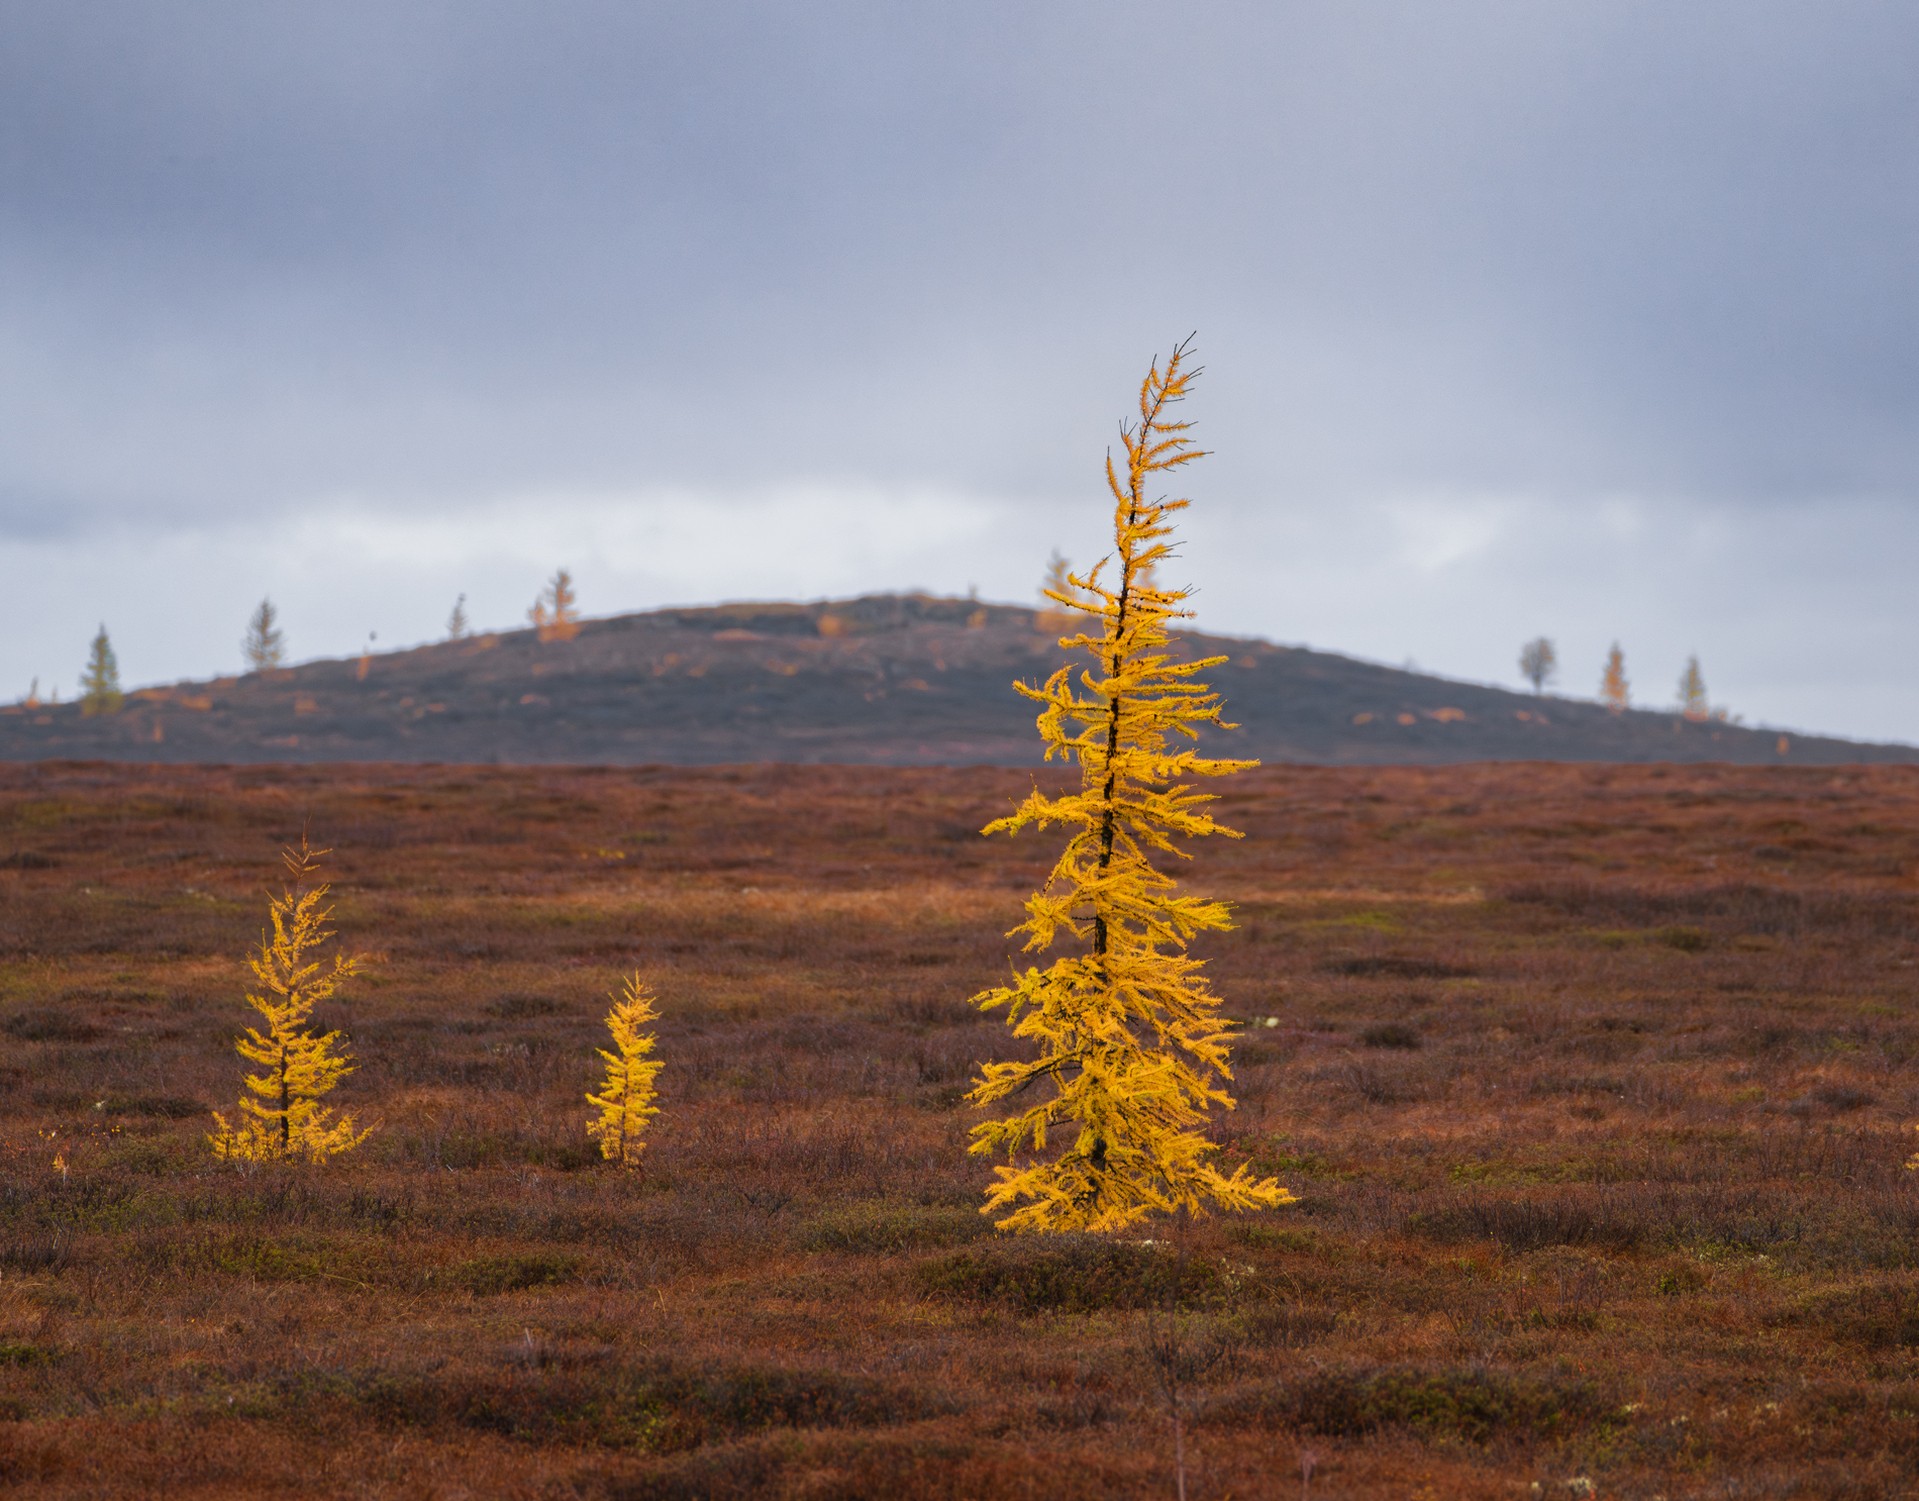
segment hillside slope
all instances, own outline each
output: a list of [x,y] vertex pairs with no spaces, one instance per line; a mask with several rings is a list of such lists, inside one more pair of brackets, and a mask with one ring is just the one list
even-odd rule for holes
[[[311,762],[342,761],[677,764],[766,761],[892,764],[1034,764],[1038,755],[1032,708],[1009,688],[1013,678],[1040,680],[1064,658],[1032,609],[921,596],[879,596],[817,604],[745,604],[659,611],[584,622],[574,641],[542,643],[527,629],[358,659],[318,661],[279,671],[136,692],[114,716],[83,717],[76,705],[0,708],[0,760],[91,759],[170,762]],[[1718,761],[1749,763],[1919,762],[1919,749],[1777,733],[1641,710],[1614,716],[1595,704],[1515,694],[1261,641],[1193,635],[1190,649],[1231,659],[1211,677],[1241,729],[1208,742],[1220,753],[1283,761],[1353,764],[1428,764],[1479,760]]]

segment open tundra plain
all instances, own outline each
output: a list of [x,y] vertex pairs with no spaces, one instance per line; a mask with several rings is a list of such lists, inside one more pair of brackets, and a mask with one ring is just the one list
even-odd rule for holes
[[[1247,1026],[1220,1144],[1300,1194],[1292,1208],[1109,1239],[998,1236],[976,1210],[988,1165],[965,1155],[974,1066],[1010,1046],[965,999],[1007,972],[1010,929],[1057,846],[976,834],[1031,782],[1017,769],[4,766],[0,785],[0,1489],[43,1496],[1067,1498],[1174,1493],[1168,1372],[1178,1375],[1193,1498],[1885,1497],[1919,1490],[1919,1175],[1902,1169],[1919,1140],[1919,769],[1515,765],[1266,769],[1223,786],[1222,815],[1249,837],[1199,849],[1191,888],[1238,904],[1239,929],[1206,949],[1215,983]],[[379,1127],[362,1149],[323,1168],[240,1171],[211,1160],[203,1133],[239,1093],[245,950],[259,935],[281,843],[331,844],[339,934],[370,966],[320,1021],[346,1030],[360,1067],[329,1100]],[[607,1169],[583,1131],[608,992],[635,969],[660,992],[661,1105],[643,1178]]]

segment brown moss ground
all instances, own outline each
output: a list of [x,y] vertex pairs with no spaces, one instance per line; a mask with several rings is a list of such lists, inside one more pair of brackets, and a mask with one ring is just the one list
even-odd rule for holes
[[[1919,774],[1906,770],[1531,767],[1269,771],[1234,783],[1224,810],[1250,837],[1200,850],[1194,887],[1239,901],[1242,927],[1210,950],[1217,985],[1251,1024],[1222,1144],[1278,1173],[1304,1200],[1283,1212],[1156,1233],[1157,1244],[999,1239],[974,1213],[986,1168],[965,1158],[965,1080],[1004,1035],[963,1003],[1005,966],[1007,929],[1052,846],[976,837],[1028,780],[1011,771],[44,768],[0,768],[0,1486],[42,1496],[1049,1497],[1170,1494],[1170,1438],[1144,1349],[1154,1335],[1191,1361],[1196,1498],[1297,1496],[1302,1451],[1318,1456],[1310,1497],[1547,1495],[1886,1496],[1919,1491],[1919,1176],[1901,1171],[1919,1112]],[[357,1157],[323,1171],[218,1171],[203,1150],[206,1112],[235,1098],[244,949],[260,927],[277,845],[305,827],[335,847],[340,931],[378,963],[324,1022],[346,1028],[362,1065],[339,1097],[381,1128]],[[583,1101],[607,990],[637,966],[662,993],[663,1115],[644,1183],[602,1171],[586,1148]]]

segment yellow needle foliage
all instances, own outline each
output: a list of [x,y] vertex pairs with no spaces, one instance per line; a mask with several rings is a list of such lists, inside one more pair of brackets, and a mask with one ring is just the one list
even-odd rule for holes
[[334,995],[341,983],[359,973],[359,961],[336,954],[329,965],[316,954],[334,935],[328,925],[327,884],[307,885],[328,850],[312,850],[303,836],[300,846],[282,851],[294,884],[270,904],[271,933],[264,933],[248,964],[263,993],[246,995],[249,1003],[264,1019],[266,1031],[251,1027],[234,1043],[240,1055],[264,1070],[246,1077],[237,1127],[216,1111],[217,1132],[207,1136],[215,1155],[226,1161],[266,1161],[302,1158],[318,1163],[358,1146],[372,1130],[357,1130],[350,1115],[337,1118],[319,1102],[353,1067],[347,1056],[335,1050],[340,1032],[313,1033],[308,1025],[314,1006]]
[[638,1168],[644,1144],[642,1136],[650,1119],[659,1113],[653,1081],[664,1064],[649,1058],[656,1038],[639,1030],[658,1017],[653,995],[636,974],[626,980],[623,992],[613,998],[615,1003],[606,1020],[617,1051],[598,1050],[608,1067],[602,1094],[587,1094],[587,1101],[597,1109],[587,1126],[588,1135],[598,1141],[603,1157],[624,1167]]
[[1063,824],[1071,833],[1045,887],[1026,901],[1026,950],[1044,952],[1065,936],[1083,948],[972,998],[983,1009],[1005,1008],[1014,1036],[1037,1046],[1037,1059],[987,1063],[969,1098],[982,1106],[1043,1093],[1010,1116],[974,1127],[972,1153],[1006,1156],[982,1210],[1010,1230],[1112,1232],[1156,1212],[1267,1208],[1294,1200],[1274,1179],[1254,1180],[1243,1165],[1228,1177],[1208,1160],[1216,1149],[1200,1131],[1211,1107],[1231,1108],[1229,1055],[1232,1032],[1187,945],[1196,935],[1232,927],[1226,904],[1177,894],[1175,881],[1152,864],[1155,854],[1186,858],[1175,838],[1237,833],[1215,823],[1186,777],[1227,776],[1257,763],[1199,758],[1192,745],[1202,724],[1222,726],[1220,700],[1197,676],[1226,658],[1178,663],[1170,653],[1169,621],[1188,617],[1187,592],[1154,584],[1154,566],[1170,554],[1171,518],[1189,502],[1147,497],[1153,478],[1202,456],[1169,413],[1194,379],[1184,342],[1142,382],[1137,426],[1121,430],[1128,464],[1123,476],[1108,455],[1107,481],[1115,502],[1116,572],[1105,580],[1106,561],[1046,595],[1088,627],[1059,644],[1091,655],[1092,667],[1060,669],[1041,688],[1018,682],[1017,691],[1044,706],[1037,721],[1047,752],[1081,767],[1081,790],[1058,798],[1034,790],[1016,812],[987,826],[987,834]]

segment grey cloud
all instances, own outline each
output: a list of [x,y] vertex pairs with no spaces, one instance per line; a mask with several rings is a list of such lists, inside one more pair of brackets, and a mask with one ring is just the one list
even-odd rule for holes
[[[1095,491],[1097,458],[1145,355],[1197,327],[1205,360],[1206,493],[1222,517],[1363,506],[1402,492],[1510,493],[1575,512],[1622,493],[1669,510],[1808,511],[1840,499],[1906,507],[1919,471],[1919,294],[1910,270],[1919,229],[1918,14],[1888,3],[1559,3],[1188,5],[627,4],[43,5],[14,0],[0,18],[0,538],[277,515],[342,496],[433,515],[522,490],[839,481],[1018,497],[1033,516],[1065,516]],[[1863,538],[1851,567],[1888,567]]]

